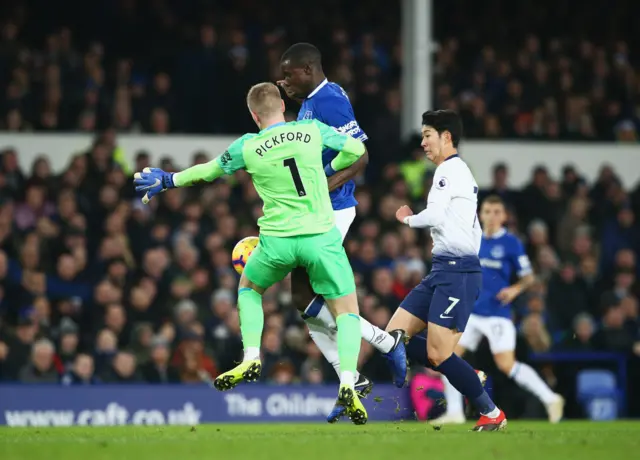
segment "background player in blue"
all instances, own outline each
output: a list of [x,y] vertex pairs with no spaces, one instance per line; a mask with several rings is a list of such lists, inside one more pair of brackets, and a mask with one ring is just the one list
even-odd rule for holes
[[[353,109],[346,93],[340,86],[327,80],[322,67],[320,51],[313,45],[306,43],[299,43],[290,47],[281,58],[281,68],[284,79],[278,82],[288,96],[301,104],[298,120],[317,119],[339,131],[362,141],[369,139],[356,121]],[[303,314],[312,338],[325,357],[339,374],[339,364],[335,320],[321,296],[316,296],[311,289],[307,273],[303,268],[292,271],[292,291],[294,304]],[[337,227],[344,239],[356,215],[355,185],[353,178],[364,169],[368,161],[368,151],[353,165],[338,172],[331,170],[330,162],[339,152],[326,148],[322,153]],[[403,386],[406,378],[406,355],[401,331],[385,332],[361,317],[361,331],[363,339],[385,354],[390,363],[396,386]],[[355,391],[363,398],[371,391],[372,383],[365,376],[356,375]],[[336,406],[327,419],[332,424],[344,414],[344,408]]]
[[[493,195],[486,198],[481,205],[480,219],[483,226],[483,235],[479,255],[483,276],[483,284],[481,293],[475,304],[466,328],[456,348],[456,354],[462,356],[466,350],[475,351],[483,337],[487,337],[497,368],[513,379],[518,385],[534,394],[546,407],[550,422],[557,423],[563,416],[564,401],[561,396],[553,392],[534,370],[528,364],[515,361],[516,329],[512,321],[511,302],[535,283],[535,279],[530,263],[523,246],[516,236],[507,232],[503,226],[506,219],[505,205],[500,197]],[[434,423],[461,423],[465,421],[462,398],[458,391],[444,378],[447,412]],[[519,278],[515,284],[510,284],[515,275]]]
[[[462,133],[462,123],[458,114],[450,110],[426,111],[422,118],[422,146],[428,159],[436,165],[433,184],[430,190],[426,209],[415,215],[408,206],[403,206],[396,212],[396,219],[413,228],[429,228],[433,242],[431,273],[416,286],[403,301],[388,324],[389,330],[401,329],[412,339],[407,350],[411,358],[422,362],[429,361],[435,370],[446,376],[453,385],[473,403],[482,415],[474,428],[475,431],[492,431],[505,429],[507,422],[504,412],[498,409],[484,389],[475,372],[466,362],[453,352],[466,327],[469,316],[482,286],[482,274],[478,255],[482,233],[476,214],[478,186],[469,168],[456,152]],[[417,334],[426,329],[428,333],[426,340]]]

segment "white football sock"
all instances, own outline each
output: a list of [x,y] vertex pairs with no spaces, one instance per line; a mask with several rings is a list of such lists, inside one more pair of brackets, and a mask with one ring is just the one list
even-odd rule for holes
[[453,416],[464,416],[463,397],[459,391],[452,385],[444,375],[442,375],[442,381],[444,385],[444,390],[446,405],[446,414]]
[[[361,316],[360,321],[362,338],[379,351],[383,353],[387,353],[391,351],[395,344],[395,340],[390,334],[373,325]],[[337,331],[336,321],[325,302],[320,308],[317,315],[312,315],[306,320],[309,325],[312,322],[321,322],[328,330]],[[313,309],[316,298],[310,304],[304,312],[308,314]],[[315,321],[309,321],[315,317]]]
[[383,353],[389,353],[393,348],[395,344],[394,338],[387,332],[382,330],[369,322],[364,318],[360,316],[361,334],[363,339],[369,343],[379,351]]
[[341,385],[345,385],[351,388],[355,388],[354,387],[356,380],[355,374],[349,371],[345,371],[340,374],[340,381]]
[[260,358],[260,349],[257,347],[249,347],[244,350],[244,356],[243,361],[248,361],[259,360]]
[[557,398],[557,396],[548,386],[533,368],[527,364],[520,362],[516,362],[508,375],[521,387],[529,391],[545,404],[553,403]]

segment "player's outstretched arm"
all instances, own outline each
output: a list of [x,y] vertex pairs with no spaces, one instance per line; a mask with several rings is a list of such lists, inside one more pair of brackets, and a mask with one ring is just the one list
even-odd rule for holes
[[219,164],[219,156],[218,158],[203,164],[196,165],[174,174],[174,182],[176,187],[187,187],[206,182],[211,182],[218,178],[224,176],[225,172]]
[[146,168],[141,172],[134,173],[134,183],[138,192],[146,192],[142,198],[142,202],[146,204],[156,195],[170,189],[178,187],[185,187],[204,182],[210,182],[226,173],[219,164],[216,159],[208,163],[194,166],[182,171],[178,173],[170,173],[157,168]]
[[237,170],[245,168],[243,153],[243,146],[246,139],[254,136],[254,134],[247,134],[233,142],[224,153],[220,155],[213,160],[201,165],[196,165],[174,175],[174,182],[176,187],[187,187],[205,182],[209,183],[224,175],[231,175]]
[[136,173],[134,177],[134,183],[138,192],[145,191],[142,201],[145,205],[156,195],[168,189],[179,187],[187,187],[205,182],[211,182],[226,174],[232,174],[236,171],[245,167],[243,153],[243,145],[246,138],[252,136],[248,134],[234,141],[224,153],[213,160],[204,164],[196,165],[177,173],[169,173],[157,168],[146,168],[141,172]]

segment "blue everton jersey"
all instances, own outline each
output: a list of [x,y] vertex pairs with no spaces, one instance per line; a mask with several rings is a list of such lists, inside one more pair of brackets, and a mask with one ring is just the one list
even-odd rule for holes
[[479,297],[474,306],[473,313],[482,316],[511,317],[510,305],[502,305],[496,296],[503,288],[510,287],[514,272],[518,277],[529,275],[532,271],[529,259],[520,240],[515,236],[504,229],[489,237],[483,235],[480,248],[479,255],[483,276],[483,286]]
[[[316,119],[334,128],[338,131],[349,135],[364,142],[369,138],[361,129],[355,118],[353,109],[346,93],[339,85],[329,82],[325,79],[303,102],[297,120]],[[349,208],[358,204],[354,196],[355,186],[354,181],[349,181],[330,193],[333,209],[337,210]],[[323,152],[323,165],[329,164],[339,152],[326,148]]]

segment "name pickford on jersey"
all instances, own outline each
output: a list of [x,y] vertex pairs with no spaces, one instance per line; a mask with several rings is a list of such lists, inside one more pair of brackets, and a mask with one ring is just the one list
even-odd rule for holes
[[307,144],[311,141],[311,137],[308,133],[296,132],[283,132],[278,135],[275,135],[270,138],[265,140],[255,151],[255,153],[261,156],[269,150],[274,147],[280,146],[286,142],[301,142]]

